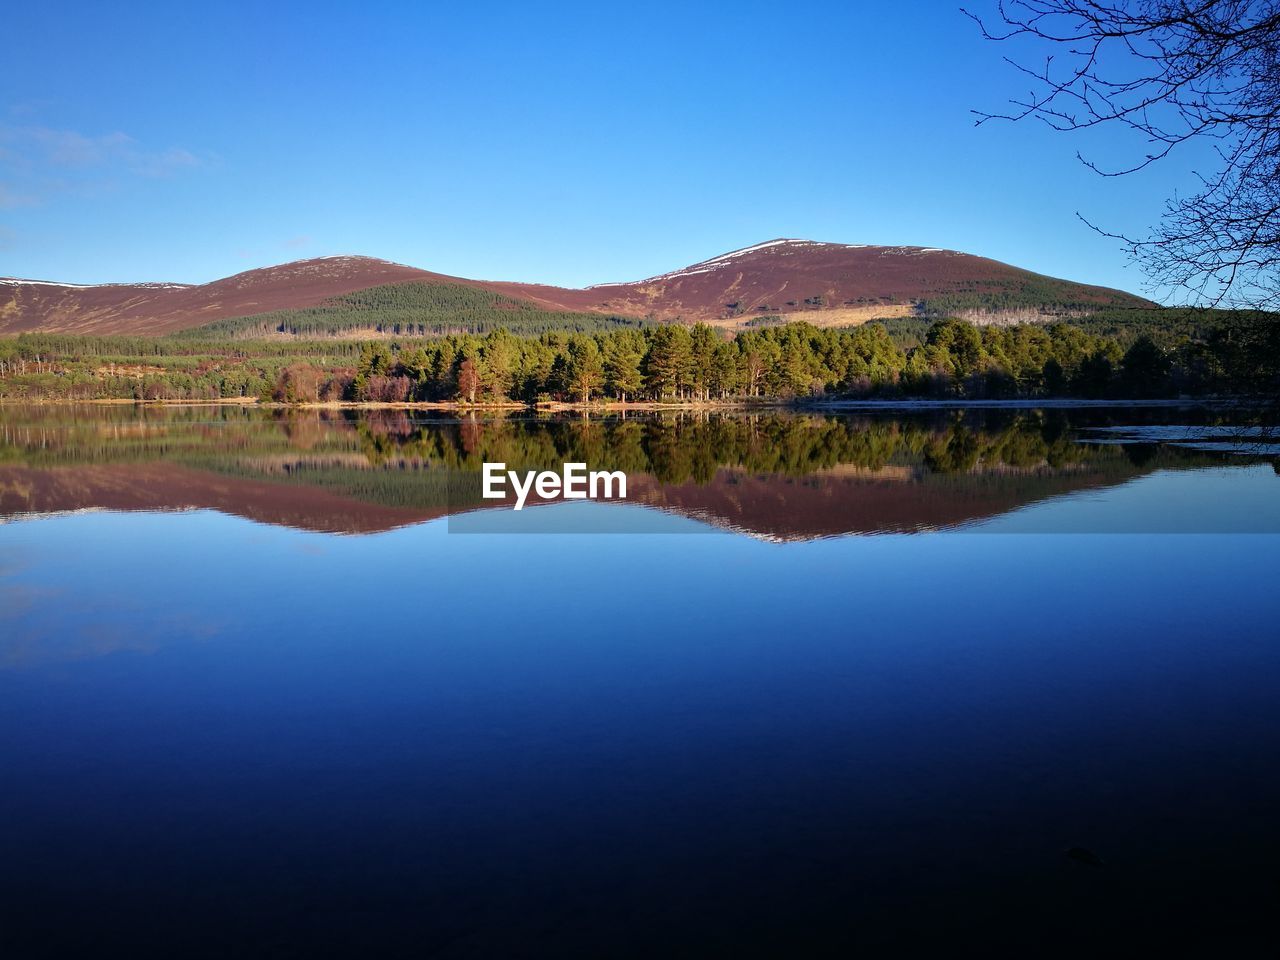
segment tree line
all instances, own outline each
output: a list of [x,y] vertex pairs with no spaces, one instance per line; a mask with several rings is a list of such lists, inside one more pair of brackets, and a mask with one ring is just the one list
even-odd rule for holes
[[706,324],[668,324],[588,332],[552,331],[521,335],[502,327],[486,332],[372,340],[200,341],[183,338],[101,338],[32,334],[0,342],[0,396],[129,397],[140,400],[244,398],[289,402],[460,402],[466,404],[625,401],[678,403],[895,396],[990,398],[1082,397],[1107,398],[1219,394],[1275,394],[1279,384],[1280,329],[1267,314],[1250,314],[1171,337],[1111,335],[1066,322],[979,327],[961,320],[874,322],[852,328],[821,328],[798,322],[728,334]]
[[467,403],[562,401],[588,403],[598,400],[676,402],[887,396],[999,398],[1070,396],[1094,398],[1245,392],[1275,387],[1280,349],[1274,326],[1232,331],[1205,341],[1188,341],[1169,351],[1147,336],[1139,336],[1125,350],[1115,338],[1093,334],[1067,323],[980,328],[958,319],[934,321],[919,345],[904,350],[878,322],[854,328],[818,328],[804,322],[740,332],[730,340],[710,325],[672,325],[591,335],[556,333],[521,338],[499,329],[483,337],[455,336],[400,347],[380,342],[366,343],[351,374],[326,372],[304,364],[283,370],[272,398],[287,402],[343,398],[373,402],[456,401]]

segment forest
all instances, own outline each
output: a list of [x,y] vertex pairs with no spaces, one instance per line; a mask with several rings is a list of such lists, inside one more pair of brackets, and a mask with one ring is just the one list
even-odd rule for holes
[[523,334],[536,334],[549,331],[598,332],[643,324],[634,318],[598,314],[543,310],[531,302],[460,284],[444,283],[402,283],[380,285],[332,298],[313,308],[289,309],[218,321],[178,333],[177,337],[190,340],[217,338],[253,339],[283,335],[308,338],[351,335],[432,336],[467,333],[482,334],[501,328]]
[[629,402],[674,403],[752,402],[874,397],[1040,398],[1044,397],[1135,398],[1217,395],[1275,395],[1280,382],[1280,329],[1267,314],[1236,314],[1194,328],[1185,323],[1176,336],[1145,323],[1127,326],[1094,317],[1087,324],[1067,323],[978,326],[956,318],[874,322],[851,328],[820,328],[801,322],[742,330],[733,335],[704,324],[631,325],[591,332],[555,330],[521,334],[500,326],[486,332],[360,340],[330,337],[262,340],[28,335],[0,341],[0,397],[17,398],[176,400],[242,399],[294,403],[332,402],[502,404]]

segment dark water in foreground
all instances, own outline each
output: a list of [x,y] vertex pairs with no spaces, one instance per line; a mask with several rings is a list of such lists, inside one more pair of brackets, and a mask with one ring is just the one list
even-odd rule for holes
[[[404,417],[279,417],[246,411],[0,410],[0,568],[0,956],[362,957],[1052,955],[1274,956],[1280,938],[1280,592],[1280,482],[1268,440],[1192,411],[727,418],[609,423],[425,423]],[[496,535],[465,535],[441,477],[497,453],[514,463],[547,464],[580,452],[637,478],[632,505],[539,506]],[[532,536],[572,514],[568,529],[612,532]]]

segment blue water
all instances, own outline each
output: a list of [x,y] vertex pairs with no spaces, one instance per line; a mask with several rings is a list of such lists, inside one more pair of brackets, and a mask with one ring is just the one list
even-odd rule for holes
[[[1134,411],[921,420],[788,419],[587,424],[467,423],[154,408],[87,411],[50,407],[0,419],[0,720],[0,957],[423,957],[1274,956],[1280,944],[1280,480],[1269,446],[1243,455],[1165,448],[1220,428],[1130,422]],[[634,501],[441,516],[440,463],[472,462],[485,445],[534,457],[598,446],[604,436],[636,464]]]
[[[580,956],[837,955],[853,949],[1035,951],[1200,945],[1218,955],[1257,953],[1275,943],[1280,737],[1277,536],[958,534],[858,537],[779,545],[736,535],[456,536],[443,520],[362,538],[306,533],[203,512],[61,516],[0,526],[0,770],[0,898],[5,956],[99,955],[109,947],[174,956]],[[1097,853],[1101,867],[1063,857],[1075,845]]]

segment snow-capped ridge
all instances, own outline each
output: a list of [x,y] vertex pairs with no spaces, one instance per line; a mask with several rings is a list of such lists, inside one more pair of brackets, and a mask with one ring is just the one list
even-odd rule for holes
[[15,286],[20,285],[42,286],[82,290],[126,287],[148,289],[188,289],[194,285],[189,284],[158,282],[143,282],[139,283],[113,282],[97,284],[79,284],[33,279],[9,277],[4,277],[0,279],[0,284]]
[[709,273],[727,266],[734,266],[733,260],[762,251],[783,247],[789,249],[776,251],[784,255],[792,249],[813,248],[832,248],[855,249],[867,246],[860,244],[840,244],[796,238],[778,238],[769,241],[734,250],[675,271],[653,276],[637,281],[594,284],[584,288],[589,289],[626,285],[634,282],[643,284],[652,283]]
[[251,269],[232,276],[242,276],[247,273],[256,273],[285,270],[308,270],[320,268],[324,265],[372,265],[413,268],[408,265],[380,258],[354,254],[340,254],[293,260],[265,267]]

